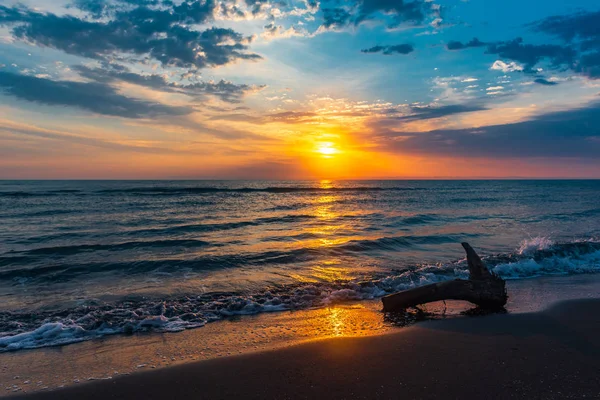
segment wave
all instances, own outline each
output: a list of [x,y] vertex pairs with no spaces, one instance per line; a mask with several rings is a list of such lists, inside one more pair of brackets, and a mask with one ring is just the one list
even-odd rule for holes
[[[197,327],[235,315],[244,315],[327,306],[346,302],[379,298],[390,293],[440,281],[468,277],[467,260],[459,260],[445,264],[413,266],[386,276],[373,276],[369,281],[329,282],[280,286],[250,294],[232,293],[210,293],[161,299],[138,298],[114,303],[91,301],[73,308],[52,311],[22,312],[0,311],[0,352],[72,343],[112,334],[146,331],[174,332]],[[522,279],[548,275],[562,275],[588,273],[600,273],[600,242],[588,240],[565,243],[553,243],[546,238],[533,238],[522,243],[514,253],[484,257],[485,261],[492,270],[505,279]]]
[[593,208],[595,209],[591,209],[583,211],[567,213],[559,214],[555,215],[554,218],[562,220],[569,220],[575,218],[587,218],[596,216],[600,215],[600,208]]
[[175,195],[198,194],[225,193],[271,193],[275,194],[298,193],[341,193],[385,191],[416,191],[427,190],[427,188],[409,187],[383,187],[373,186],[335,187],[285,186],[253,187],[241,187],[237,188],[225,187],[160,187],[136,187],[105,189],[86,191],[74,189],[69,189],[42,191],[8,191],[0,192],[0,197],[30,197],[91,194],[102,195],[118,194],[129,195]]
[[267,193],[314,193],[337,192],[360,192],[383,191],[401,191],[426,190],[423,188],[408,188],[388,187],[390,188],[372,186],[348,187],[329,187],[331,188],[319,187],[291,186],[272,186],[263,188],[247,187],[235,188],[213,187],[149,187],[137,188],[115,189],[107,189],[99,191],[99,193],[141,194],[148,194],[152,195],[161,194],[192,194],[215,193],[254,193],[258,192]]
[[360,252],[372,250],[385,250],[389,251],[398,250],[405,248],[411,248],[420,245],[427,245],[453,243],[460,242],[468,238],[480,236],[476,234],[460,235],[437,235],[415,236],[384,237],[372,240],[353,240],[335,247],[336,249],[351,252]]
[[[344,243],[321,247],[304,247],[288,250],[275,250],[252,253],[202,255],[194,258],[176,259],[161,259],[113,262],[108,261],[98,262],[82,262],[78,260],[74,263],[63,262],[52,264],[48,262],[47,256],[68,256],[84,252],[99,251],[119,251],[139,248],[174,247],[203,247],[220,245],[198,240],[166,240],[139,242],[129,242],[106,245],[97,244],[89,245],[63,246],[40,248],[26,251],[4,253],[0,258],[0,267],[16,266],[16,268],[0,270],[0,280],[27,278],[47,282],[57,279],[68,281],[82,274],[103,273],[114,271],[132,275],[156,271],[175,273],[179,271],[199,271],[251,266],[283,265],[306,262],[329,256],[351,255],[356,253],[390,251],[401,251],[423,245],[456,243],[478,235],[436,235],[414,236],[384,237],[372,239],[350,240]],[[310,239],[312,235],[307,235],[305,239]]]
[[125,235],[134,236],[151,234],[160,236],[167,235],[200,232],[209,232],[231,230],[247,227],[257,226],[265,224],[302,222],[317,219],[318,217],[314,215],[307,215],[303,214],[295,215],[287,215],[275,217],[267,217],[257,218],[253,220],[207,224],[189,224],[173,226],[162,228],[152,228],[133,230],[124,232]]
[[20,252],[12,251],[4,254],[10,255],[15,254],[40,255],[70,255],[83,252],[100,251],[118,251],[145,248],[174,247],[183,247],[190,248],[205,247],[211,244],[205,241],[188,239],[181,239],[179,240],[166,240],[144,241],[136,241],[111,244],[89,244],[65,246],[45,247]]
[[35,197],[54,196],[58,196],[68,194],[79,194],[84,193],[80,190],[74,189],[57,189],[59,190],[39,191],[0,191],[0,197]]
[[82,211],[67,209],[49,209],[51,210],[46,210],[32,211],[20,213],[10,214],[10,217],[14,218],[25,217],[25,218],[30,217],[50,217],[62,215],[73,214],[77,213]]
[[38,196],[53,195],[52,193],[46,192],[35,192],[15,191],[9,191],[5,192],[0,192],[0,197],[31,197]]
[[[224,231],[271,224],[282,224],[297,223],[315,221],[320,219],[319,215],[301,214],[289,214],[271,217],[262,217],[251,220],[206,224],[188,224],[172,226],[160,228],[148,228],[126,231],[122,233],[129,236],[150,235],[155,235],[159,236],[180,234]],[[358,214],[340,215],[327,219],[328,224],[339,220],[363,220],[367,221],[376,218],[389,222],[382,222],[382,226],[387,227],[425,224],[437,221],[438,217],[434,215],[418,215],[393,219],[386,218],[385,214],[374,213],[365,215]]]
[[501,202],[503,198],[495,197],[484,197],[470,196],[472,197],[467,197],[453,198],[446,200],[450,203],[458,203],[462,204],[477,203],[483,202],[481,203],[494,202]]

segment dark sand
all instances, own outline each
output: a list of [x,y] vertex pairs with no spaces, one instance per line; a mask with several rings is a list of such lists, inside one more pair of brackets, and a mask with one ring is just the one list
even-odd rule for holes
[[600,399],[600,300],[581,300],[563,302],[543,312],[441,320],[422,323],[396,333],[372,337],[327,339],[278,350],[210,360],[171,367],[103,381],[97,381],[48,392],[40,392],[20,397],[27,399],[214,399],[531,399]]

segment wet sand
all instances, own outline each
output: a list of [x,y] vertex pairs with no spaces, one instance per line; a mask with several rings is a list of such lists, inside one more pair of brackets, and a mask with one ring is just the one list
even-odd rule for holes
[[[118,335],[67,346],[0,354],[0,397],[39,392],[43,398],[94,398],[96,390],[113,398],[163,398],[167,397],[218,398],[228,397],[251,398],[311,398],[328,396],[335,398],[462,398],[460,390],[467,394],[476,389],[468,386],[480,379],[479,385],[492,385],[499,398],[538,398],[580,398],[584,394],[598,399],[598,350],[594,343],[600,332],[598,317],[600,290],[600,275],[580,275],[509,282],[508,314],[482,317],[463,317],[458,314],[471,306],[463,302],[433,303],[425,306],[441,320],[425,322],[406,328],[397,328],[384,318],[379,300],[319,309],[239,317],[181,333]],[[589,299],[554,307],[555,302],[569,299]]]
[[164,399],[168,398],[205,399],[235,398],[240,399],[312,399],[317,398],[340,399],[461,399],[470,398],[503,399],[600,399],[600,300],[564,301],[542,312],[497,315],[475,318],[460,318],[425,322],[391,334],[358,338],[325,339],[282,349],[204,361],[74,386],[60,390],[24,395],[25,399]]

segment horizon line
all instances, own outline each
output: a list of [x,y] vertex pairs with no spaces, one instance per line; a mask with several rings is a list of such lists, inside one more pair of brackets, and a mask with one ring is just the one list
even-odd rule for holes
[[425,178],[421,177],[405,177],[403,178],[365,178],[355,179],[349,178],[331,179],[319,178],[297,179],[293,178],[287,179],[247,178],[0,178],[0,182],[15,181],[80,181],[261,181],[284,182],[329,181],[426,181],[463,181],[494,180],[498,181],[509,180],[527,180],[531,181],[538,180],[558,180],[562,181],[575,180],[600,180],[600,177],[429,177]]

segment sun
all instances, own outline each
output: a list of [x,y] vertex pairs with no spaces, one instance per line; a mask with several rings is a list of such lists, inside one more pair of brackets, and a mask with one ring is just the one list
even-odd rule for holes
[[323,142],[319,144],[319,146],[316,151],[322,155],[327,158],[329,158],[338,153],[339,153],[339,150],[334,147],[334,143],[330,142]]

